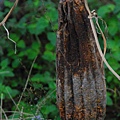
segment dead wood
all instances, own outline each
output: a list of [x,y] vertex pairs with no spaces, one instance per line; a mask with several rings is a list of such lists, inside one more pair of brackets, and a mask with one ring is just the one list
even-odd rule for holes
[[57,57],[56,63],[57,77],[57,104],[60,112],[60,116],[62,120],[103,120],[105,116],[106,106],[106,90],[104,74],[103,65],[100,55],[96,46],[95,41],[88,17],[88,13],[86,9],[85,8],[84,1],[82,0],[61,0],[59,4],[59,28],[57,34],[57,47],[56,51]]

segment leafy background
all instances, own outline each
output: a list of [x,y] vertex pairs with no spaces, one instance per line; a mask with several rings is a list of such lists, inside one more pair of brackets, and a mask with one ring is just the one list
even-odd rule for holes
[[[20,0],[19,4],[10,17],[5,26],[10,30],[10,36],[17,44],[17,54],[14,54],[14,43],[13,43],[7,39],[5,30],[0,26],[0,92],[2,104],[2,107],[8,117],[11,118],[14,114],[14,118],[20,118],[20,111],[23,112],[22,117],[25,119],[38,119],[33,117],[34,115],[41,116],[46,119],[59,120],[58,110],[56,106],[56,99],[55,62],[55,57],[56,33],[58,26],[58,13],[57,11],[58,1],[52,0],[45,0],[47,1],[39,0]],[[106,21],[107,25],[107,30],[104,25],[100,20],[100,23],[104,32],[107,37],[107,51],[106,58],[114,70],[120,75],[120,12],[120,0],[88,0],[91,10],[96,9],[97,13],[102,19]],[[105,71],[107,91],[107,107],[106,120],[116,120],[120,119],[120,83],[112,73],[105,67]],[[16,106],[14,102],[17,104],[21,95],[27,79],[32,63],[36,56],[38,57],[35,62],[31,73],[29,82],[27,88],[19,105],[19,112],[17,113],[11,112],[16,110]],[[4,5],[0,12],[0,20],[2,20],[13,4],[12,0],[4,0]],[[102,47],[102,39],[100,34],[99,39]]]

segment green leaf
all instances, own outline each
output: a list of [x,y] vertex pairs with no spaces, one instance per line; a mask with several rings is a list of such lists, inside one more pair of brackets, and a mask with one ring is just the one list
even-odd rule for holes
[[110,34],[110,35],[114,36],[118,31],[118,20],[114,18],[111,18],[108,22],[108,31]]
[[47,8],[47,12],[45,13],[46,19],[47,19],[51,22],[53,22],[57,21],[58,17],[58,13],[55,8],[54,8],[50,6]]
[[13,3],[13,2],[5,0],[4,3],[5,6],[11,8],[11,7]]
[[37,20],[36,30],[35,34],[37,35],[40,34],[45,31],[45,27],[46,29],[49,25],[49,22],[46,18],[42,17],[41,18]]
[[36,0],[33,2],[36,8],[37,7],[39,6],[39,2],[41,1],[38,0]]
[[20,38],[20,36],[18,34],[12,33],[10,34],[10,38],[17,42]]
[[29,48],[25,51],[26,52],[22,54],[25,55],[25,53],[28,58],[29,59],[33,60],[39,53],[39,50],[37,51],[33,49]]
[[[12,87],[6,86],[5,89],[4,93],[5,92],[7,94],[9,94],[13,97],[14,97],[20,92],[18,90],[14,89],[10,88]],[[10,93],[8,93],[8,92],[9,92]]]
[[26,46],[24,41],[23,40],[19,40],[21,41],[17,42],[17,46],[21,48],[25,48]]
[[4,69],[8,66],[9,62],[9,60],[7,58],[1,62],[1,66],[3,70]]
[[48,114],[56,111],[56,106],[54,105],[44,105],[41,109],[42,113],[43,113],[47,115]]
[[47,43],[45,47],[47,51],[51,51],[55,49],[55,46],[53,44],[49,43],[48,44]]
[[37,89],[44,89],[42,84],[39,83],[39,84],[35,82],[32,83],[34,88]]
[[11,71],[14,69],[12,69],[8,67],[3,70],[1,68],[0,72],[1,76],[6,77],[13,77],[14,75],[15,74]]
[[1,10],[0,13],[0,17],[3,18],[4,14]]
[[40,64],[35,63],[34,64],[33,68],[40,70],[42,69],[42,66],[38,65]]
[[12,63],[12,67],[15,68],[17,68],[19,66],[20,62],[20,60],[19,59],[15,59]]
[[118,64],[117,59],[115,63],[115,58],[113,58],[111,57],[108,62],[109,62],[109,63],[115,71],[119,69],[119,62]]
[[42,17],[38,19],[37,19],[35,23],[29,24],[27,28],[28,28],[29,32],[32,34],[36,34],[36,35],[40,34],[45,31],[45,27],[46,29],[49,25],[49,22],[46,18]]
[[109,40],[108,43],[108,48],[111,49],[112,53],[113,52],[119,51],[119,47],[118,43],[114,38],[113,40]]
[[11,71],[8,71],[8,73],[3,75],[6,77],[13,77],[14,75],[15,74]]
[[10,72],[11,71],[6,71],[0,70],[0,75],[3,76],[4,76]]
[[52,80],[53,80],[50,75],[50,73],[46,71],[44,74],[39,74],[39,73],[34,75],[31,79],[31,81],[36,82],[40,82],[47,83],[51,81]]
[[0,94],[4,92],[5,88],[5,87],[1,82],[0,84]]
[[44,59],[51,62],[51,61],[55,60],[55,54],[50,51],[45,51],[42,57]]
[[120,19],[120,12],[118,15],[117,13],[117,18]]
[[113,11],[115,7],[115,5],[113,4],[109,4],[105,5],[99,8],[97,13],[99,13],[97,14],[101,17],[105,17],[106,15],[107,14]]
[[50,83],[48,84],[50,89],[55,89],[56,87],[56,86],[55,82],[51,81],[52,82],[48,82]]
[[40,74],[35,74],[31,79],[31,81],[36,82],[40,82],[40,79],[44,77]]
[[55,47],[56,43],[56,34],[53,32],[49,32],[47,33],[47,37],[50,41],[52,45],[53,44]]
[[[117,51],[115,52],[114,53],[114,58],[119,61],[120,57],[120,53]],[[116,61],[116,65],[118,69],[119,67],[119,62]]]
[[114,0],[116,4],[115,8],[114,13],[118,13],[120,10],[120,1],[118,0]]
[[32,46],[32,49],[37,51],[38,52],[39,52],[40,46],[41,45],[37,42],[33,42],[31,48]]
[[21,51],[18,55],[20,57],[26,56],[25,55],[25,51]]
[[108,94],[107,97],[107,105],[109,106],[113,105],[113,102],[110,96]]
[[107,81],[109,84],[112,80],[112,76],[107,76],[106,81],[107,79]]
[[28,30],[31,34],[35,34],[36,33],[36,29],[37,25],[36,23],[31,23],[33,24],[30,24],[27,26]]
[[52,23],[52,30],[57,31],[58,29],[58,23],[54,23],[53,25]]

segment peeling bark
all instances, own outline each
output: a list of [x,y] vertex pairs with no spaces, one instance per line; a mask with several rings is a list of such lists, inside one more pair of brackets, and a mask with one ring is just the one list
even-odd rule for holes
[[104,74],[103,63],[100,56],[96,46],[95,41],[93,34],[88,17],[88,14],[86,8],[85,10],[84,1],[82,0],[61,0],[59,4],[59,28],[57,34],[57,46],[56,50],[57,58],[56,62],[57,78],[57,103],[59,110],[61,119],[64,120],[103,120],[105,116],[106,106],[106,90]]

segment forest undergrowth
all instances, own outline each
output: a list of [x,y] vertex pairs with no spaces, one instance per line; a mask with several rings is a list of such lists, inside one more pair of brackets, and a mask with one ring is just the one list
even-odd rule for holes
[[[0,26],[0,95],[1,99],[0,110],[0,119],[11,120],[21,120],[19,119],[28,120],[40,120],[40,118],[47,120],[60,120],[58,110],[56,104],[56,84],[55,61],[56,55],[55,51],[56,39],[56,32],[58,28],[58,14],[57,9],[58,3],[54,0],[45,0],[47,1],[39,0],[34,1],[30,0],[21,0],[15,8],[6,22],[5,26],[9,32],[9,38],[3,26]],[[91,9],[96,9],[97,14],[104,20],[106,21],[108,34],[107,37],[107,47],[106,58],[109,63],[118,74],[120,74],[120,52],[120,34],[120,7],[119,9],[120,2],[117,0],[108,1],[110,0],[103,1],[105,0],[98,1],[96,0],[89,0],[89,4]],[[120,102],[119,104],[120,96],[120,83],[110,71],[105,66],[105,74],[107,90],[107,105],[106,120],[120,120]],[[2,21],[11,8],[13,6],[14,2],[8,0],[4,0],[4,3],[1,8],[0,15],[0,21]],[[98,34],[101,47],[103,46],[102,38],[100,34]],[[99,23],[105,33],[105,29],[106,31],[104,24],[101,22]],[[15,52],[15,43],[16,45],[16,55]]]

